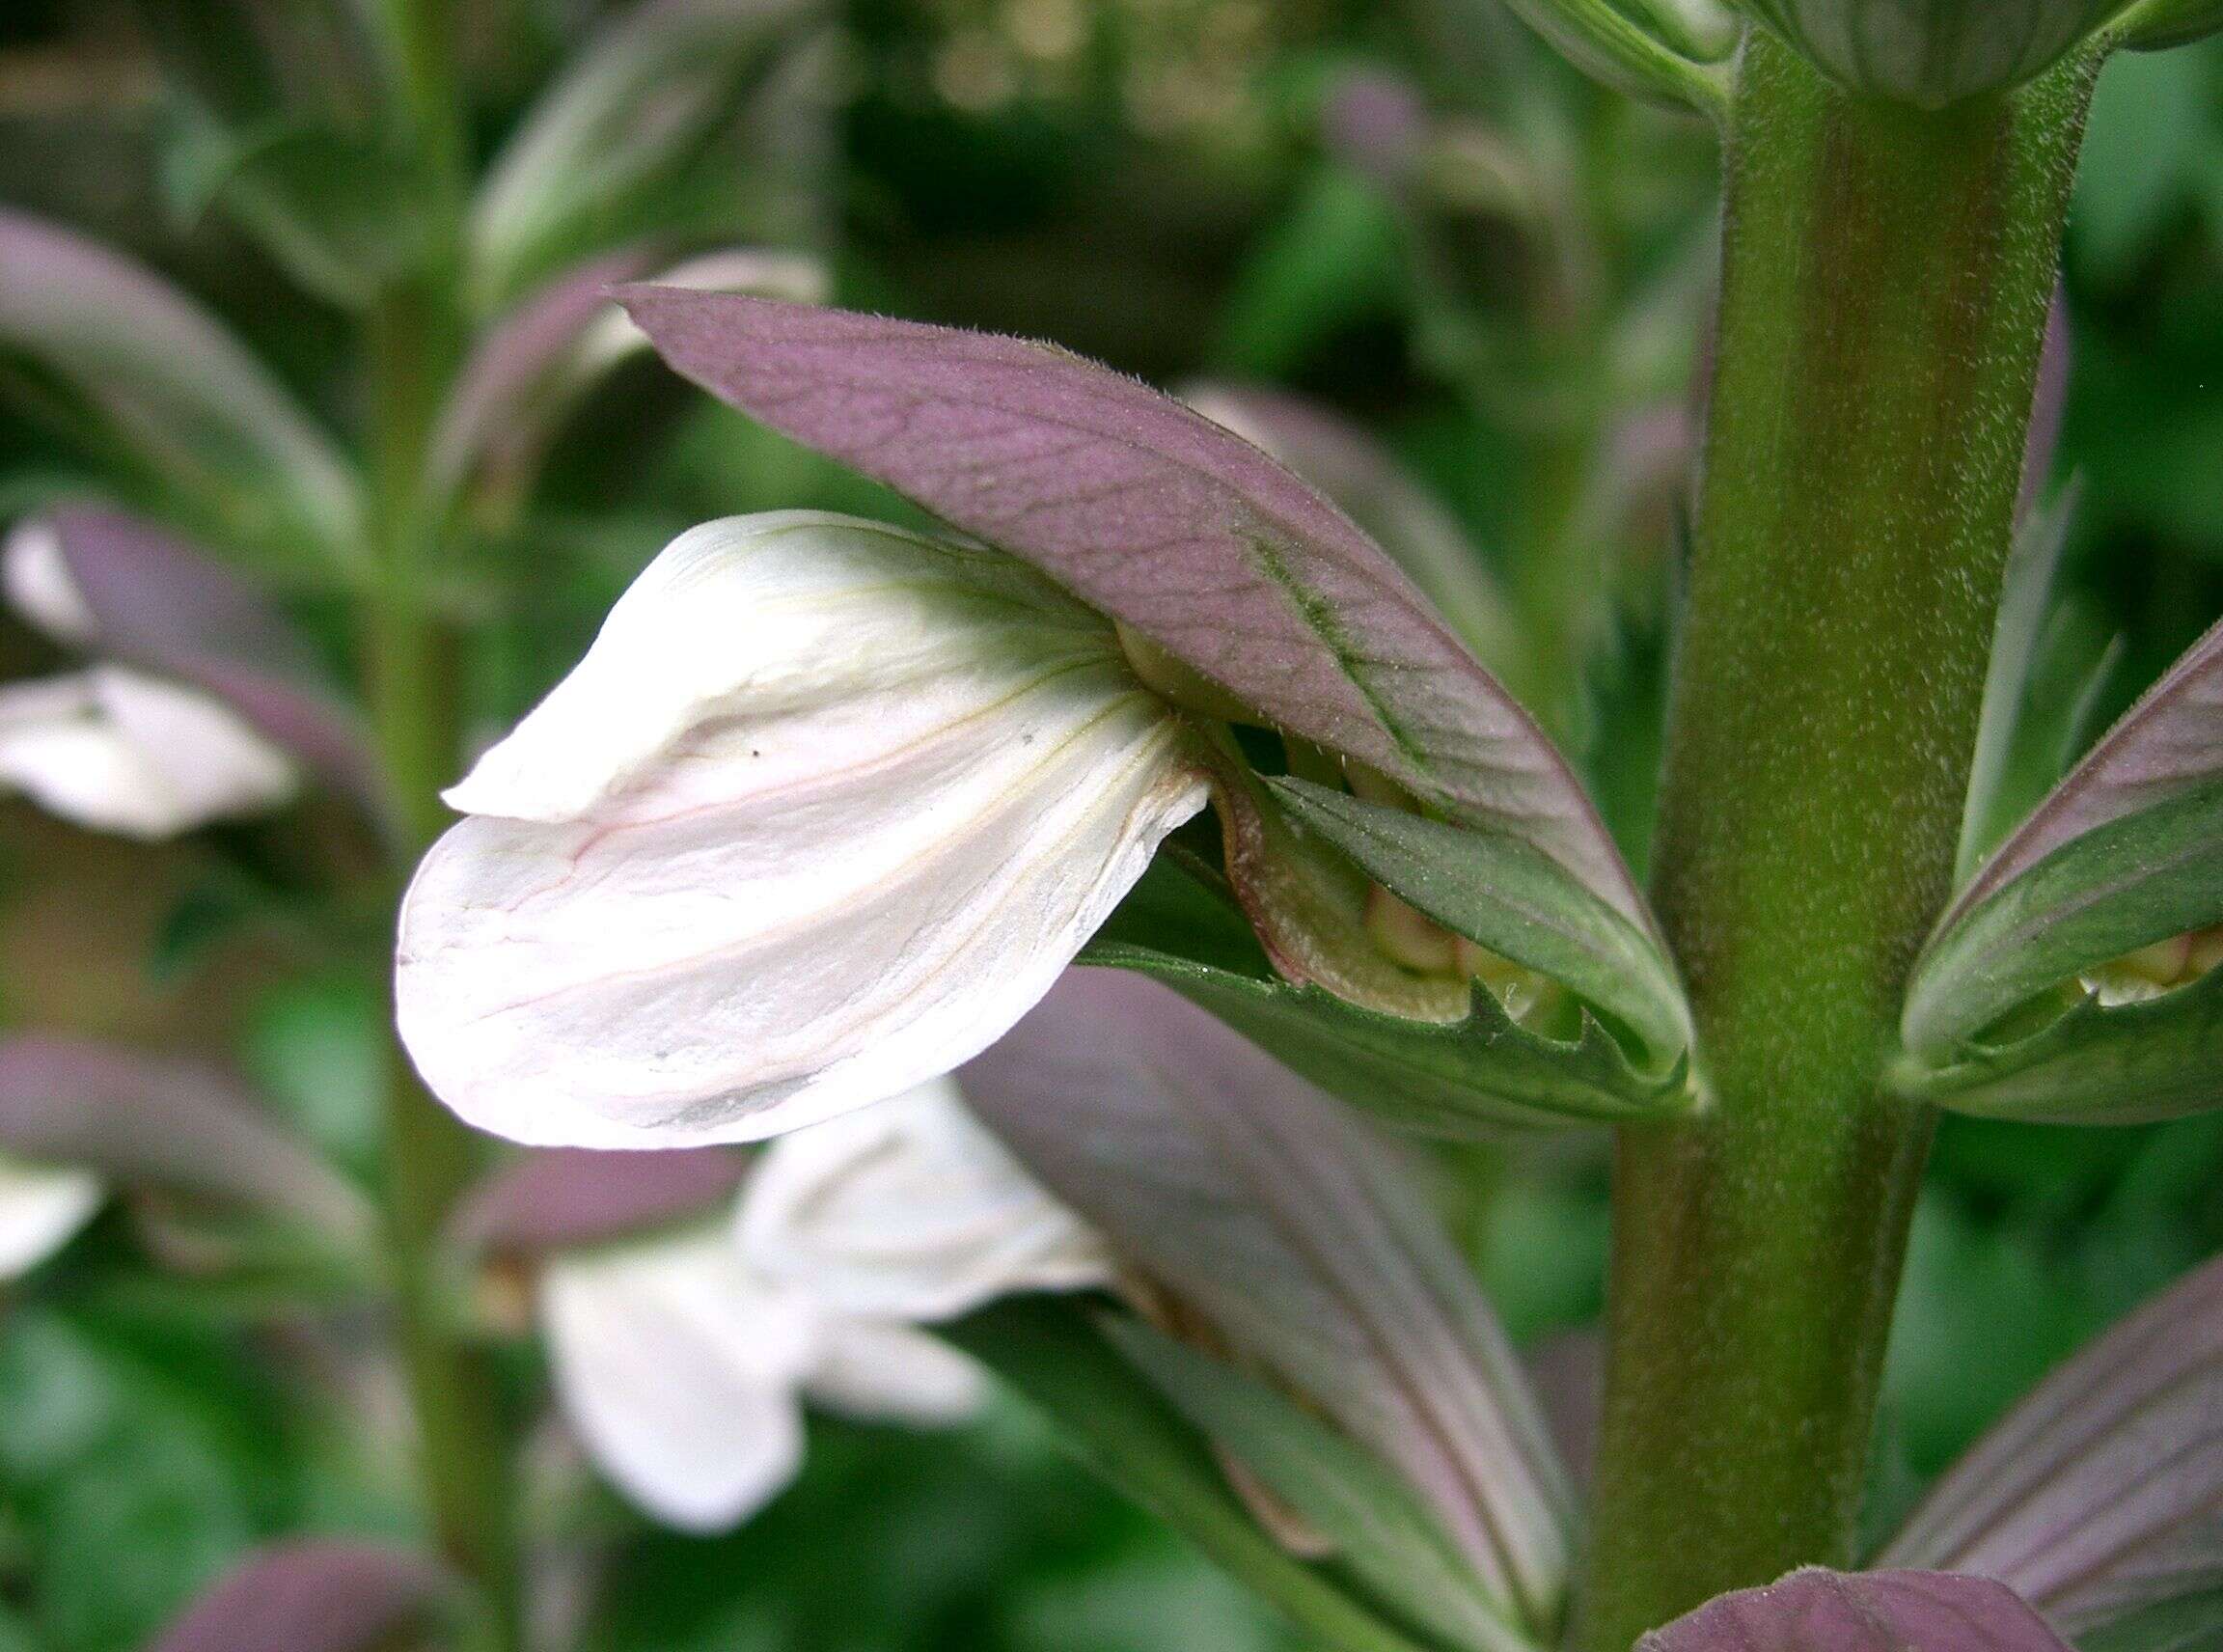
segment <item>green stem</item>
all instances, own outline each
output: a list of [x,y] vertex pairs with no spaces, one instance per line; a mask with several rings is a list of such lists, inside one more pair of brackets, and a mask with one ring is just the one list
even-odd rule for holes
[[[382,293],[369,324],[372,570],[364,609],[364,667],[373,730],[395,808],[395,902],[416,859],[447,822],[439,792],[456,774],[461,747],[456,688],[457,635],[440,618],[432,595],[438,530],[425,485],[434,423],[452,378],[459,344],[457,209],[463,166],[462,107],[454,73],[453,14],[449,0],[387,0],[385,14],[407,127],[434,195],[436,243],[421,269]],[[451,1210],[478,1169],[476,1140],[420,1083],[397,1041],[388,1047],[384,1156],[385,1214],[402,1351],[419,1430],[419,1472],[431,1526],[444,1555],[480,1587],[499,1652],[522,1645],[521,1605],[506,1427],[492,1365],[465,1331],[445,1243]]]
[[460,207],[465,177],[465,119],[454,50],[458,17],[453,0],[383,0],[380,8],[388,52],[409,140],[435,197],[430,204],[448,217]]
[[1850,1564],[1884,1346],[1931,1118],[1880,1091],[1907,963],[1947,890],[2043,332],[2094,63],[2074,63],[2026,90],[1932,114],[1852,98],[1757,29],[1743,62],[1731,126],[1716,369],[1660,826],[1658,900],[1691,990],[1708,1107],[1691,1121],[1625,1132],[1616,1167],[1610,1367],[1591,1563],[1577,1629],[1586,1652],[1624,1652],[1640,1633],[1724,1590],[1765,1583],[1801,1563]]
[[[419,1428],[420,1473],[433,1528],[444,1554],[483,1591],[503,1649],[518,1645],[518,1593],[505,1434],[493,1371],[463,1334],[444,1243],[450,1211],[476,1172],[476,1142],[454,1117],[423,1088],[398,1042],[387,1051],[384,1209],[404,1359]],[[430,427],[448,373],[453,333],[438,292],[427,283],[395,289],[381,302],[371,324],[375,572],[366,610],[365,665],[373,728],[396,807],[396,899],[411,865],[446,820],[438,790],[453,778],[458,758],[453,635],[440,622],[427,600],[432,544],[422,483]]]

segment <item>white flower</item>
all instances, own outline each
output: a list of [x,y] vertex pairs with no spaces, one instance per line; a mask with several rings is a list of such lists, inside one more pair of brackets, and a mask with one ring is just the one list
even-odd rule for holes
[[104,1190],[98,1176],[80,1169],[41,1165],[0,1156],[0,1283],[19,1278],[53,1254],[92,1219],[103,1197]]
[[296,791],[300,779],[293,763],[222,702],[198,691],[118,666],[102,665],[82,673],[0,686],[0,791],[20,791],[52,812],[88,828],[151,840],[170,837],[217,819],[257,812],[282,805]]
[[662,1147],[757,1139],[834,1116],[950,1070],[988,1045],[1030,1007],[1143,870],[1160,840],[1205,805],[1207,786],[1182,723],[1129,669],[1109,624],[1009,557],[819,512],[785,512],[710,523],[676,539],[621,598],[582,664],[448,796],[468,816],[429,852],[403,905],[397,1002],[401,1032],[429,1086],[471,1123],[524,1142]]
[[[0,793],[19,791],[55,814],[92,829],[150,840],[171,837],[220,818],[261,812],[289,800],[300,781],[293,762],[224,703],[199,691],[116,665],[98,665],[86,672],[0,686]],[[19,523],[0,552],[0,592],[24,618],[61,643],[81,647],[97,641],[97,619],[69,568],[58,529],[42,518]]]
[[803,1287],[848,1313],[930,1323],[956,1317],[1004,1293],[1077,1290],[1109,1282],[1109,1253],[1091,1229],[1040,1187],[968,1110],[954,1082],[941,1078],[883,1104],[785,1136],[767,1150],[753,1172],[740,1205],[737,1228],[743,1254],[765,1277]]
[[966,1357],[907,1327],[831,1314],[802,1290],[765,1280],[744,1262],[722,1225],[550,1258],[540,1275],[539,1299],[560,1401],[598,1467],[640,1506],[675,1528],[706,1533],[729,1528],[746,1520],[792,1480],[802,1464],[805,1398],[850,1415],[931,1425],[959,1421],[972,1415],[984,1395],[984,1378]]
[[97,630],[96,616],[68,567],[61,537],[52,524],[39,517],[24,520],[11,533],[0,555],[0,594],[32,623],[58,641],[78,645],[90,642]]

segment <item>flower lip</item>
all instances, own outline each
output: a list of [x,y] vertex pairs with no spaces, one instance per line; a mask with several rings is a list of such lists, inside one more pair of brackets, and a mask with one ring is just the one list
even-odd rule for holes
[[470,1122],[523,1142],[602,1147],[696,1145],[771,1136],[896,1093],[969,1060],[1029,1007],[1145,867],[1160,839],[1205,805],[1207,788],[1185,724],[1134,678],[1106,622],[1021,564],[979,548],[811,511],[713,522],[675,540],[621,599],[582,664],[449,795],[469,815],[426,855],[402,908],[397,989],[400,1031],[428,1085]]
[[745,1255],[765,1276],[803,1285],[830,1306],[857,1316],[928,1323],[954,1318],[999,1296],[1016,1292],[1075,1290],[1104,1284],[1112,1277],[1112,1260],[1098,1237],[1037,1184],[968,1109],[955,1083],[945,1077],[881,1104],[784,1137],[762,1154],[739,1207],[735,1233]]
[[823,1331],[816,1312],[800,1294],[770,1288],[746,1270],[723,1232],[713,1226],[680,1237],[559,1256],[542,1274],[537,1298],[558,1398],[599,1468],[636,1502],[670,1526],[707,1534],[734,1527],[784,1488],[800,1469],[805,1442],[798,1389],[821,1354]]

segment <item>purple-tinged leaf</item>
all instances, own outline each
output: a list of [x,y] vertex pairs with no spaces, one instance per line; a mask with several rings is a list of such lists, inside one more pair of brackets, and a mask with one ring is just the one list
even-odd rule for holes
[[0,359],[26,363],[41,395],[86,440],[114,444],[128,463],[191,496],[202,519],[223,526],[242,543],[295,556],[306,545],[342,555],[355,539],[360,505],[355,477],[335,447],[280,384],[206,310],[150,270],[54,224],[0,208]]
[[1382,1600],[1448,1646],[1475,1652],[1534,1652],[1533,1643],[1507,1623],[1438,1524],[1379,1460],[1270,1387],[1139,1319],[1108,1314],[1101,1321],[1105,1335],[1228,1456],[1231,1479],[1259,1487],[1274,1507],[1296,1516],[1302,1529]]
[[1004,1040],[961,1072],[965,1094],[1043,1184],[1091,1223],[1125,1261],[1400,1473],[1499,1598],[1533,1622],[1549,1621],[1566,1572],[1570,1501],[1562,1472],[1485,1297],[1430,1211],[1425,1190],[1396,1144],[1166,988],[1117,973],[1076,970]]
[[1031,562],[1289,733],[1382,770],[1462,823],[1504,831],[1544,851],[1629,918],[1650,927],[1641,897],[1588,798],[1535,724],[1455,639],[1395,565],[1337,508],[1261,451],[1166,396],[1069,353],[1036,343],[733,295],[634,285],[618,294],[667,361],[685,375],[780,431],[903,492],[958,528]]
[[2223,622],[2198,641],[2135,704],[1990,858],[1959,896],[1938,926],[1941,933],[1971,909],[2068,843],[2102,826],[2223,778]]
[[2077,1636],[2174,1602],[2223,1589],[2223,1260],[2209,1264],[2142,1308],[2045,1380],[1950,1471],[1882,1555],[1881,1564],[1950,1568],[1999,1579],[2041,1609],[2067,1633]]
[[1930,1572],[1901,1571],[1851,1574],[1810,1569],[1795,1572],[1772,1585],[1722,1595],[1669,1625],[1641,1638],[1635,1652],[2073,1652],[2029,1606],[2001,1584],[1984,1579]]
[[1258,1597],[1285,1614],[1312,1643],[1343,1652],[1423,1652],[1419,1643],[1356,1600],[1342,1583],[1297,1558],[1268,1532],[1231,1488],[1222,1459],[1139,1371],[1108,1344],[1097,1316],[1073,1299],[1049,1296],[1004,1298],[939,1330],[987,1366],[1048,1418],[1070,1451],[1112,1486],[1191,1538],[1201,1552]]
[[[429,462],[435,487],[449,497],[476,475],[494,499],[496,510],[512,508],[535,473],[558,426],[597,380],[647,342],[611,298],[612,286],[644,274],[653,262],[645,245],[602,254],[551,280],[494,325],[466,362],[438,423]],[[779,248],[736,247],[703,253],[660,271],[656,280],[707,290],[743,291],[805,302],[823,301],[830,280],[823,263],[810,254]]]
[[63,569],[88,621],[82,643],[98,654],[182,680],[223,701],[257,730],[376,816],[383,812],[383,787],[362,721],[335,693],[307,644],[280,612],[246,581],[162,528],[124,512],[90,505],[63,505],[15,530],[19,534],[50,533]]
[[2026,442],[2017,519],[2027,521],[2051,474],[2064,423],[2073,359],[2072,334],[2065,291],[2057,286],[2044,339],[2030,423]]
[[1318,403],[1267,387],[1205,383],[1188,387],[1183,398],[1202,415],[1252,442],[1322,492],[1385,549],[1479,658],[1503,672],[1521,667],[1525,650],[1509,600],[1490,572],[1482,555],[1448,509],[1426,491],[1371,434]]
[[1555,1332],[1525,1351],[1523,1363],[1559,1454],[1577,1490],[1586,1496],[1595,1476],[1595,1462],[1602,1424],[1606,1369],[1605,1335],[1593,1328]]
[[98,1042],[62,1035],[23,1034],[0,1040],[0,1152],[37,1162],[88,1169],[108,1179],[267,1208],[291,1215],[347,1244],[367,1237],[372,1224],[363,1200],[226,1074],[199,1063],[148,1058]]
[[1957,856],[1957,875],[1965,879],[2009,821],[2000,820],[2000,802],[2046,622],[2054,613],[2052,601],[2058,569],[2076,507],[2074,489],[2053,505],[2024,512],[2005,568]]
[[151,1646],[149,1652],[375,1652],[396,1645],[401,1636],[429,1627],[453,1597],[454,1583],[428,1556],[392,1545],[343,1539],[305,1539],[272,1545],[255,1552],[215,1582]]
[[458,1212],[455,1227],[462,1246],[476,1253],[528,1257],[554,1251],[618,1241],[659,1227],[708,1218],[730,1206],[749,1168],[746,1156],[722,1146],[656,1151],[611,1151],[577,1148],[535,1149],[501,1168],[477,1188]]
[[2186,653],[2005,841],[1941,918],[1913,966],[1902,1017],[1902,1038],[1914,1059],[1935,1065],[1962,1054],[1966,1044],[2002,1016],[2045,990],[2144,947],[2182,936],[2223,921],[2223,888],[2215,869],[2223,861],[2223,623]]
[[444,491],[454,490],[477,466],[509,470],[544,439],[548,419],[536,416],[535,397],[559,372],[593,321],[610,308],[610,286],[641,275],[652,262],[645,248],[626,248],[593,258],[548,282],[491,327],[465,363],[439,419],[429,461],[435,484]]

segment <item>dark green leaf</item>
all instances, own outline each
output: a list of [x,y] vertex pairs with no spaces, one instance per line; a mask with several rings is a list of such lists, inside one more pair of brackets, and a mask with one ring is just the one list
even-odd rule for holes
[[2215,1588],[2195,1597],[2166,1602],[2080,1636],[2077,1641],[2079,1652],[2210,1652],[2223,1642],[2223,1588]]
[[1286,1551],[1260,1528],[1229,1487],[1207,1444],[1105,1340],[1081,1306],[1060,1297],[1007,1299],[942,1329],[952,1341],[980,1360],[1051,1418],[1075,1454],[1091,1469],[1161,1518],[1187,1533],[1209,1556],[1329,1647],[1345,1652],[1420,1652],[1419,1647]]
[[381,286],[418,262],[427,247],[426,181],[393,151],[324,127],[288,124],[258,131],[230,131],[203,114],[186,112],[163,148],[175,207],[188,222],[214,208],[233,218],[302,288],[338,306],[360,309],[370,303]]
[[0,378],[37,398],[39,408],[84,440],[104,463],[114,449],[122,463],[161,482],[197,519],[222,527],[229,547],[258,549],[299,563],[308,552],[342,555],[355,541],[360,501],[356,475],[326,434],[279,382],[208,312],[151,271],[63,228],[18,213],[0,210]]
[[1482,1652],[1515,1652],[1531,1644],[1499,1618],[1479,1580],[1435,1522],[1381,1462],[1276,1391],[1137,1319],[1108,1316],[1100,1324],[1105,1335],[1199,1428],[1215,1440],[1333,1547],[1335,1556],[1388,1608],[1451,1645]]
[[2018,533],[2005,571],[2003,591],[1994,628],[1976,747],[1971,766],[1958,858],[1958,877],[1966,878],[1994,839],[1993,825],[2051,606],[2055,579],[2076,502],[2075,489],[2029,517]]

